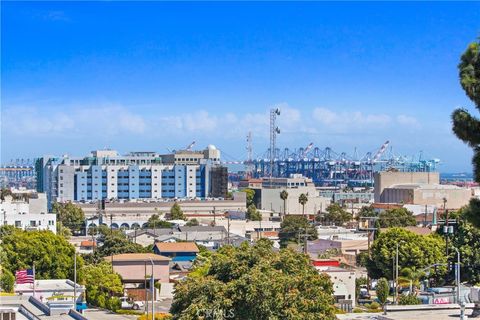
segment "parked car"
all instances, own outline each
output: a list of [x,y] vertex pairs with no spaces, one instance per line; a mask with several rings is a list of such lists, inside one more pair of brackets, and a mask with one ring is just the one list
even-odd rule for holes
[[370,299],[371,297],[367,288],[367,286],[363,285],[360,288],[359,297],[357,298],[362,299]]
[[140,301],[134,301],[131,299],[127,297],[122,297],[121,299],[120,297],[121,304],[121,308],[124,309],[128,309],[139,310],[139,309],[144,307],[144,302]]

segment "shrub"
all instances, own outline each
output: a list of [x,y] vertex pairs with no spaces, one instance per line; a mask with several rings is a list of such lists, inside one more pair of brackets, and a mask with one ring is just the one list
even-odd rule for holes
[[412,294],[408,294],[410,295],[401,295],[399,300],[399,304],[402,305],[414,305],[421,304],[421,300],[416,296]]
[[106,308],[114,312],[121,308],[121,302],[119,298],[117,297],[110,297],[106,302]]
[[372,302],[369,307],[369,309],[378,309],[382,306],[377,302]]
[[354,308],[353,311],[353,313],[363,313],[364,311],[362,309],[358,308]]
[[343,310],[339,308],[336,308],[335,313],[336,314],[346,314],[346,311]]
[[381,304],[385,304],[386,301],[388,297],[389,289],[389,284],[386,278],[380,278],[377,283],[376,291],[378,300],[379,300]]

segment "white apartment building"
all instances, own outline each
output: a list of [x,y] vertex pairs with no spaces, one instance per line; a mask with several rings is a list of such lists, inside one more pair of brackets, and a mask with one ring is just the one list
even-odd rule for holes
[[11,225],[26,230],[49,230],[56,234],[56,214],[48,213],[47,204],[47,199],[45,193],[39,193],[33,198],[23,197],[19,200],[15,200],[12,196],[6,196],[4,201],[0,201],[0,217],[3,221],[2,225]]
[[280,197],[280,193],[285,189],[288,193],[288,197],[285,202],[286,212],[288,214],[298,215],[303,213],[302,205],[298,201],[299,197],[302,193],[308,196],[308,200],[305,206],[305,215],[314,215],[319,211],[323,211],[331,204],[331,199],[321,196],[319,191],[315,187],[313,181],[309,178],[304,177],[299,174],[295,174],[288,178],[264,178],[262,182],[262,186],[260,190],[260,205],[259,209],[282,213],[284,212],[284,202]]

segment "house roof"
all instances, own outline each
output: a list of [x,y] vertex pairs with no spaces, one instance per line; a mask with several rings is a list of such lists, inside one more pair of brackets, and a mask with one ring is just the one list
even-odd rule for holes
[[153,237],[157,237],[163,235],[173,234],[174,232],[178,230],[179,229],[173,228],[159,228],[157,229],[146,229],[134,231],[130,231],[127,235],[129,238],[133,238],[138,237],[145,234]]
[[391,209],[402,208],[402,206],[401,204],[387,203],[373,203],[371,206],[375,209]]
[[214,232],[212,231],[221,232],[227,232],[227,231],[224,226],[180,226],[179,229],[182,232]]
[[198,253],[200,251],[195,243],[196,242],[174,242],[170,243],[164,242],[166,243],[156,243],[156,245],[157,249],[161,252],[194,252]]
[[[154,261],[170,261],[170,258],[152,253],[125,253],[123,254],[113,255],[113,261],[150,261],[150,259]],[[112,256],[109,256],[104,258],[105,260],[110,261],[112,260]]]
[[[432,233],[433,232],[430,228],[422,227],[410,226],[409,226],[401,228],[410,231],[418,235],[428,235]],[[388,231],[389,228],[381,228],[380,231],[383,232]]]
[[96,246],[96,245],[95,241],[89,240],[84,240],[83,242],[82,240],[80,246],[83,247],[91,247]]
[[264,237],[278,237],[279,233],[278,231],[263,231],[262,233]]

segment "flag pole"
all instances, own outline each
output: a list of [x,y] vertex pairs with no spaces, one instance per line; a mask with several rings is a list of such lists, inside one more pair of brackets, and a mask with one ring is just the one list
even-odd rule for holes
[[35,269],[35,265],[33,262],[33,295],[35,298],[35,286],[36,276]]

